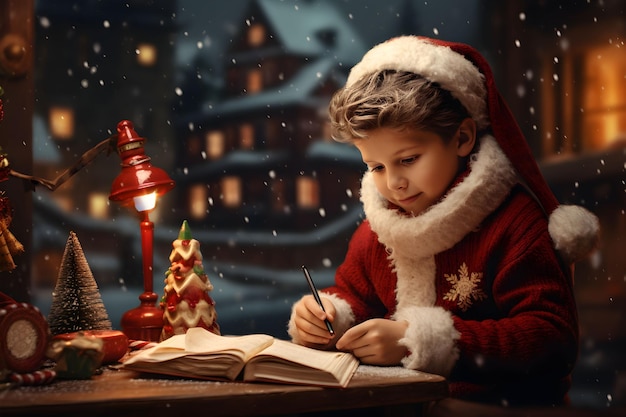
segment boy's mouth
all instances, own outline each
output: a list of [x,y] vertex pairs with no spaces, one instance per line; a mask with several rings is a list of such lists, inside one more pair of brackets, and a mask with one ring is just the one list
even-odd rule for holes
[[406,198],[397,200],[397,204],[400,205],[407,205],[412,203],[417,200],[417,199],[421,194],[422,193],[417,193],[419,194],[416,194]]

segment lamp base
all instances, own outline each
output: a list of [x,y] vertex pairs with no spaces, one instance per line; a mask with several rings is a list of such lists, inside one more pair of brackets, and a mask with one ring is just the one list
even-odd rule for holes
[[130,340],[138,340],[158,342],[163,328],[163,313],[161,308],[155,306],[158,295],[153,292],[145,292],[139,296],[141,304],[137,307],[128,311],[122,316],[121,325],[123,332]]

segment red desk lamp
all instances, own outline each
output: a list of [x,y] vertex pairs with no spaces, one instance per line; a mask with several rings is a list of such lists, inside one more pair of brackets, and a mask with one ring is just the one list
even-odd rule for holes
[[161,169],[150,165],[150,159],[144,152],[144,138],[138,136],[131,122],[126,119],[117,124],[118,137],[117,142],[117,150],[120,157],[122,170],[112,184],[109,199],[128,206],[134,206],[141,216],[140,224],[142,252],[144,293],[139,296],[140,306],[128,311],[122,316],[121,323],[122,329],[128,338],[135,340],[158,341],[160,337],[163,324],[162,310],[155,305],[158,297],[153,290],[153,235],[154,225],[149,218],[149,212],[156,206],[156,198],[171,190],[174,186],[174,181]]

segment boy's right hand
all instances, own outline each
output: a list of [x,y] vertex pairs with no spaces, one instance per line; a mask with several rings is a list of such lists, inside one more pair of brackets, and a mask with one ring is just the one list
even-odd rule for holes
[[298,342],[306,346],[318,348],[327,348],[333,340],[334,336],[330,334],[325,324],[324,319],[328,319],[332,324],[336,312],[335,308],[331,301],[322,296],[321,300],[325,310],[324,312],[317,303],[312,295],[306,295],[293,306],[294,315],[293,320],[298,337]]

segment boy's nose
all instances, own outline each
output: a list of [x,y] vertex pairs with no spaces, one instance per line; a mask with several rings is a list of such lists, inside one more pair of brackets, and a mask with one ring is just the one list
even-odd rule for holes
[[407,183],[406,179],[402,176],[394,173],[389,173],[387,180],[387,185],[390,190],[399,190],[405,188]]

